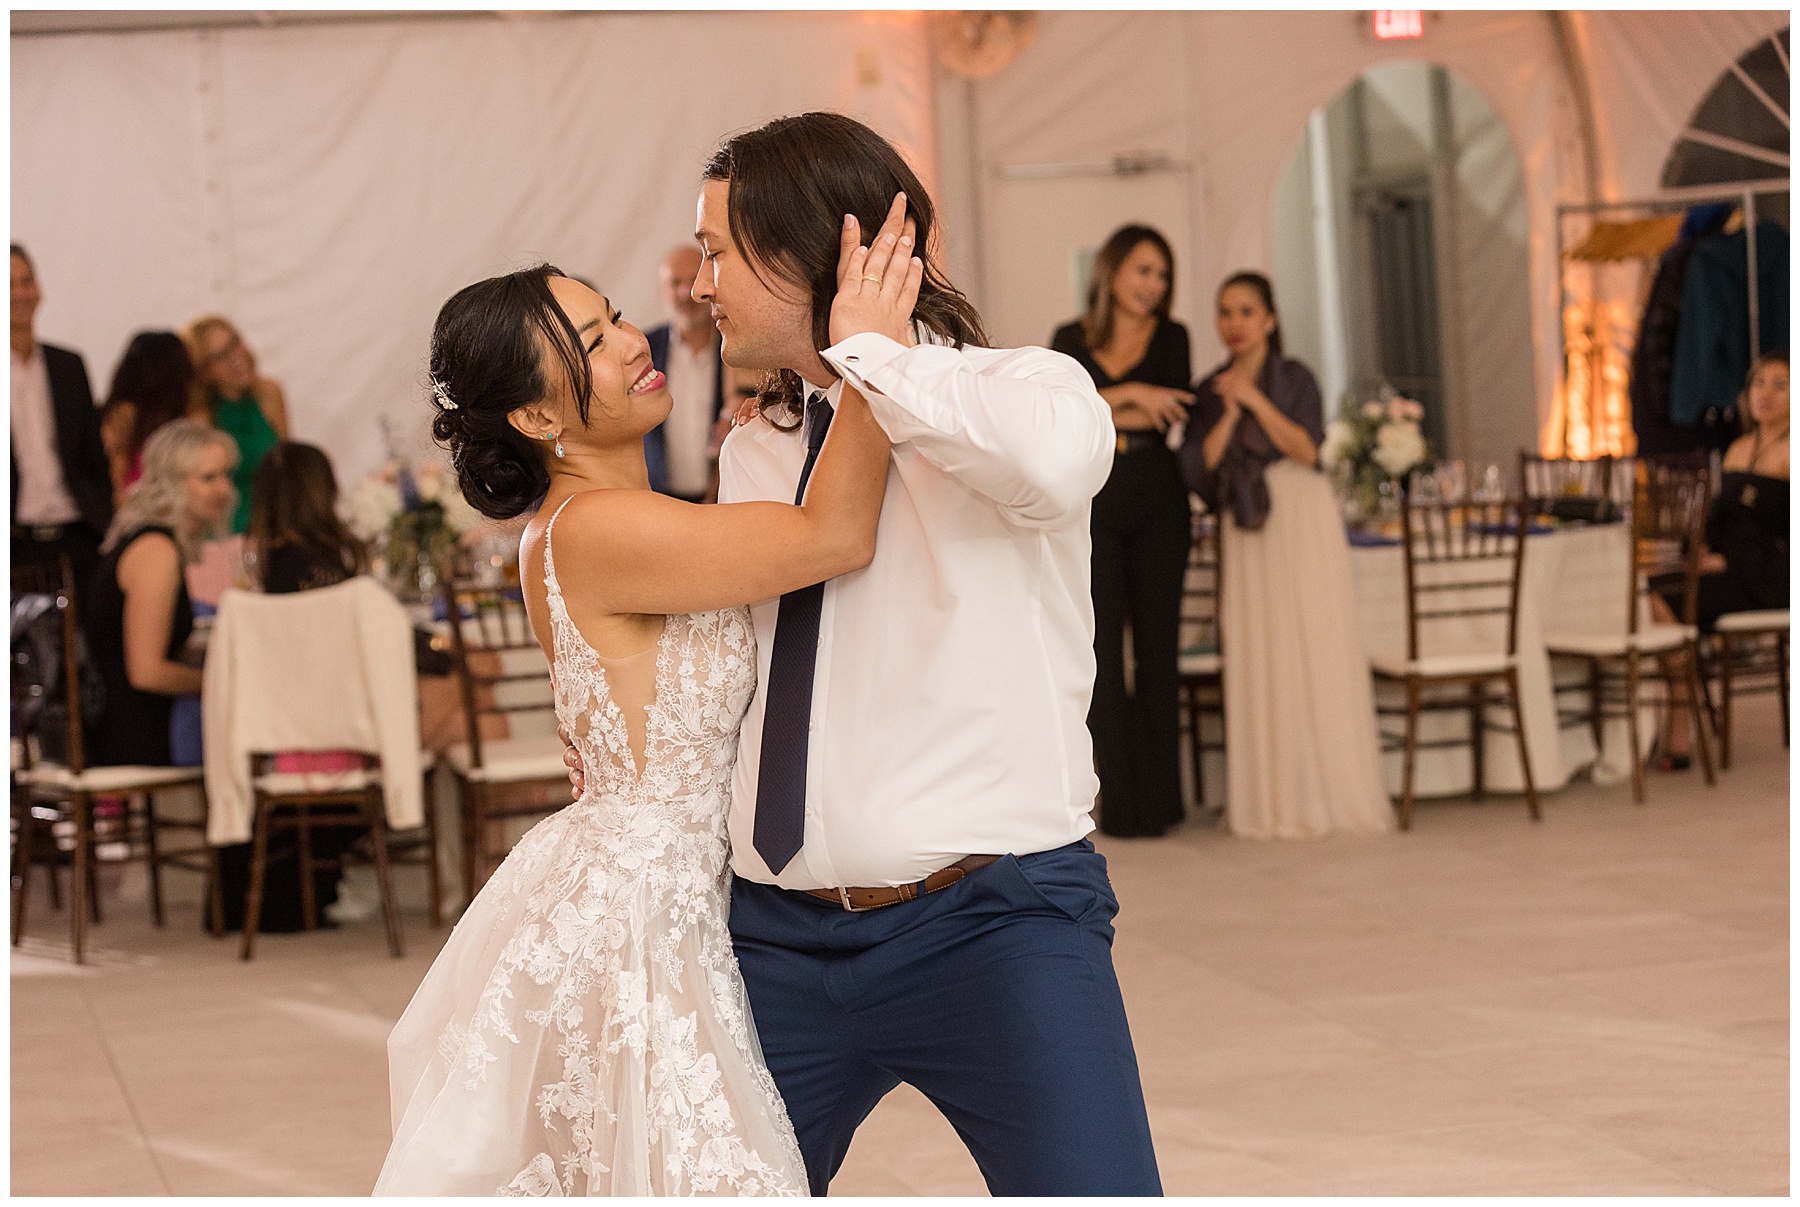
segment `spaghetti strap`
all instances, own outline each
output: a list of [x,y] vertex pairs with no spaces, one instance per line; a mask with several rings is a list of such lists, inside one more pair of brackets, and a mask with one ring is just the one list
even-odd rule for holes
[[572,495],[557,508],[545,530],[545,547],[544,551],[545,567],[545,584],[548,591],[556,597],[560,597],[562,593],[556,576],[552,548],[552,536],[555,525],[563,510],[577,497]]

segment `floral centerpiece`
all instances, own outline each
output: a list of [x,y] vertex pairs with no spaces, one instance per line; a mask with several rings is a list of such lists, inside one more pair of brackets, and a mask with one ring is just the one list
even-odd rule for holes
[[1431,463],[1433,454],[1418,425],[1424,414],[1422,405],[1384,386],[1379,397],[1347,411],[1328,425],[1320,452],[1321,463],[1354,502],[1360,521],[1372,518],[1380,507],[1381,487]]
[[479,523],[480,515],[464,500],[448,470],[438,462],[426,460],[415,465],[397,457],[363,478],[348,499],[349,525],[358,536],[369,542],[391,584],[403,597],[426,598],[436,583],[437,569],[456,541]]

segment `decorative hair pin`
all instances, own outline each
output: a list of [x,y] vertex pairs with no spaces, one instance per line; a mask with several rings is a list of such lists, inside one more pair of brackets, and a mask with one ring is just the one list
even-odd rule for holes
[[452,411],[459,409],[457,404],[451,399],[445,386],[433,375],[430,380],[433,394],[441,410]]

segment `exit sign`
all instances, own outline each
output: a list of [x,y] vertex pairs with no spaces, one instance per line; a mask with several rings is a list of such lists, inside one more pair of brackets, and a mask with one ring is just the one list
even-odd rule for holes
[[1375,37],[1382,40],[1409,39],[1421,38],[1423,31],[1423,12],[1419,10],[1374,10],[1373,15],[1373,29]]

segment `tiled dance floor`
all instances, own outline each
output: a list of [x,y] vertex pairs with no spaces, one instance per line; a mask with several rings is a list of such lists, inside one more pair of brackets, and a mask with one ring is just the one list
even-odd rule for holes
[[[1788,764],[1770,697],[1743,708],[1736,766],[1710,791],[1697,772],[1652,778],[1649,805],[1633,807],[1627,789],[1577,785],[1545,799],[1545,821],[1533,826],[1516,798],[1425,803],[1410,835],[1287,843],[1242,842],[1193,820],[1165,840],[1103,842],[1123,909],[1116,948],[1166,1188],[1172,1194],[1785,1194],[1788,1187]],[[36,900],[26,944],[12,954],[12,1193],[17,1194],[366,1194],[381,1164],[389,1134],[384,1039],[444,936],[409,912],[407,958],[389,959],[374,921],[307,936],[268,936],[249,966],[199,931],[196,884],[172,876],[168,929],[149,926],[140,878],[114,882],[90,967],[66,962],[61,916]],[[865,1123],[833,1188],[836,1194],[980,1194],[984,1186],[957,1137],[924,1099],[903,1087]]]

